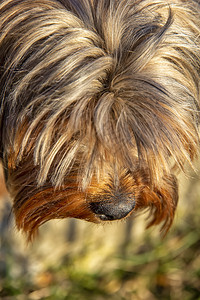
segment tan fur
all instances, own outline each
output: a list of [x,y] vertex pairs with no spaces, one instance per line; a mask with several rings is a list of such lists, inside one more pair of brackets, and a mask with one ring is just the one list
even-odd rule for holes
[[175,175],[178,169],[184,170],[185,162],[192,163],[198,152],[199,143],[200,57],[200,6],[198,1],[163,0],[59,0],[0,0],[0,66],[1,130],[2,160],[4,165],[8,189],[14,201],[14,210],[18,227],[26,231],[30,238],[36,232],[39,225],[53,218],[74,217],[96,222],[124,217],[143,209],[150,209],[150,225],[162,223],[164,234],[172,223],[178,198],[177,184]]

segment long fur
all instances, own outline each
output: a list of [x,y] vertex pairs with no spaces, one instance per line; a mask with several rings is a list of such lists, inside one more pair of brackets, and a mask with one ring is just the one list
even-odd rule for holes
[[52,218],[74,217],[96,222],[104,220],[101,211],[101,205],[123,202],[130,207],[130,213],[149,208],[150,225],[162,223],[162,229],[164,233],[168,230],[173,220],[178,198],[177,180],[175,176],[178,169],[184,170],[185,162],[192,163],[198,152],[199,141],[200,59],[200,8],[199,1],[187,0],[59,0],[2,0],[0,4],[0,98],[1,154],[9,191],[14,201],[14,211],[18,228],[27,232],[30,239],[36,232],[39,226]]

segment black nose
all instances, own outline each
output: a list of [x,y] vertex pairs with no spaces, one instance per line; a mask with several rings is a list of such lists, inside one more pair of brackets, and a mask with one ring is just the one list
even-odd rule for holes
[[113,199],[108,201],[107,199],[102,199],[102,201],[98,201],[92,202],[90,204],[90,208],[97,216],[99,218],[103,221],[108,221],[121,219],[125,217],[134,209],[135,205],[135,201],[132,199],[127,199],[122,197],[120,200],[116,201]]

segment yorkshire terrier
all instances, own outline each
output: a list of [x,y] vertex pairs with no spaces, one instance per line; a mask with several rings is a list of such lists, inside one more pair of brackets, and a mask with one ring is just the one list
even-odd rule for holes
[[0,120],[1,156],[7,187],[12,198],[17,227],[27,233],[29,240],[35,235],[40,225],[51,219],[71,217],[87,220],[95,223],[123,219],[144,209],[149,211],[149,226],[161,223],[161,230],[164,235],[172,224],[178,199],[177,171],[184,170],[187,161],[192,166],[199,147],[200,55],[200,0],[0,0]]

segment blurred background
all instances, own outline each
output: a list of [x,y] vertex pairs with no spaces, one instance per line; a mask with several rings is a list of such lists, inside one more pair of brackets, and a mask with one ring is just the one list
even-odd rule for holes
[[135,219],[131,218],[126,221],[104,226],[90,224],[83,221],[72,220],[58,220],[52,221],[42,226],[38,238],[31,244],[27,245],[24,236],[16,230],[11,209],[11,204],[5,190],[1,186],[2,194],[0,201],[0,231],[1,235],[0,270],[0,299],[7,300],[36,300],[40,299],[57,300],[76,300],[93,299],[97,300],[110,299],[116,300],[120,299],[131,300],[153,300],[158,299],[165,300],[200,300],[200,179],[196,174],[191,174],[186,177],[180,179],[180,199],[174,223],[169,233],[163,240],[160,236],[158,228],[154,227],[145,231],[145,214]]

